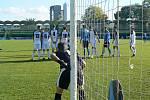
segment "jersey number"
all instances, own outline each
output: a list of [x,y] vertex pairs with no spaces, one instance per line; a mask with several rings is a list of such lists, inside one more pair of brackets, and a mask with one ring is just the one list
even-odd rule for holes
[[55,36],[55,32],[53,32],[53,36]]
[[35,37],[38,38],[39,38],[39,34],[35,34]]
[[47,38],[47,34],[44,34],[44,38]]
[[63,34],[63,38],[67,38],[67,34]]

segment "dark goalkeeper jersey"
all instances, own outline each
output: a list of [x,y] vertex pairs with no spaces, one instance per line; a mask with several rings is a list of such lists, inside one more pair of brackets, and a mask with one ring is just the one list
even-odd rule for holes
[[60,65],[60,69],[65,68],[70,69],[70,55],[66,52],[62,52],[58,51],[57,50],[56,55],[59,59],[65,61],[63,62],[67,63],[67,66],[66,66],[63,64]]

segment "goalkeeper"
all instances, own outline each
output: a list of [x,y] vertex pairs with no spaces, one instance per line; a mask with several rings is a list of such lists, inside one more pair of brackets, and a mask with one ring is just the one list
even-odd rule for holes
[[[55,54],[54,52],[51,56],[52,60],[53,60],[58,63],[60,64],[60,72],[58,77],[56,89],[55,98],[54,100],[61,100],[61,96],[63,92],[64,89],[67,89],[70,83],[70,69],[71,71],[70,64],[70,52],[67,50],[66,52],[65,47],[63,43],[59,43],[58,45],[58,49]],[[77,85],[78,89],[79,93],[78,92],[79,96],[79,100],[84,100],[85,98],[84,90],[83,86],[84,82],[83,72],[83,68],[86,64],[84,60],[82,60],[82,57],[81,59],[77,53],[78,57],[77,56],[78,61],[78,68],[77,72],[78,76],[76,77],[78,77],[77,82],[78,80],[78,87]]]

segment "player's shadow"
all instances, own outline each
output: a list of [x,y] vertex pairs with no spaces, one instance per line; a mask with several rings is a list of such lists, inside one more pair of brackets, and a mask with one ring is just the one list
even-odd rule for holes
[[8,56],[10,55],[6,56],[7,55],[3,56],[0,56],[0,59],[4,59],[15,58],[13,59],[18,58],[30,58],[30,55],[12,55]]
[[52,61],[48,59],[44,60],[34,60],[28,59],[30,60],[17,60],[5,61],[0,61],[0,64],[11,63],[23,63],[36,62],[42,62],[45,61],[43,62],[48,61]]
[[34,51],[32,50],[11,50],[13,51],[9,50],[10,51],[6,50],[0,50],[2,52],[25,52]]

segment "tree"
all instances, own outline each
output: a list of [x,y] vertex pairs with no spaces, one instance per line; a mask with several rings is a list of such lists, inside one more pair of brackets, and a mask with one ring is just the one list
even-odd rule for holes
[[12,22],[8,20],[3,22],[5,23],[3,24],[11,24]]
[[131,18],[137,20],[141,20],[142,18],[142,5],[137,4],[133,4],[135,5],[125,6],[121,8],[121,11],[116,12],[114,15],[115,19],[118,19],[118,13],[119,15],[119,19],[124,20],[128,20],[126,19]]
[[89,6],[86,10],[85,8],[85,13],[82,17],[82,20],[90,20],[103,19],[107,19],[108,18],[106,14],[105,15],[103,11],[100,7],[96,6]]
[[12,20],[12,24],[20,24],[20,21],[14,20],[13,22]]
[[143,7],[146,8],[150,8],[150,0],[144,0],[142,3]]
[[150,18],[150,0],[144,0],[142,4],[143,4],[143,16],[144,14],[143,19],[146,21],[144,22],[149,22]]
[[26,21],[26,25],[35,25],[35,18],[30,18],[28,19],[27,17]]

